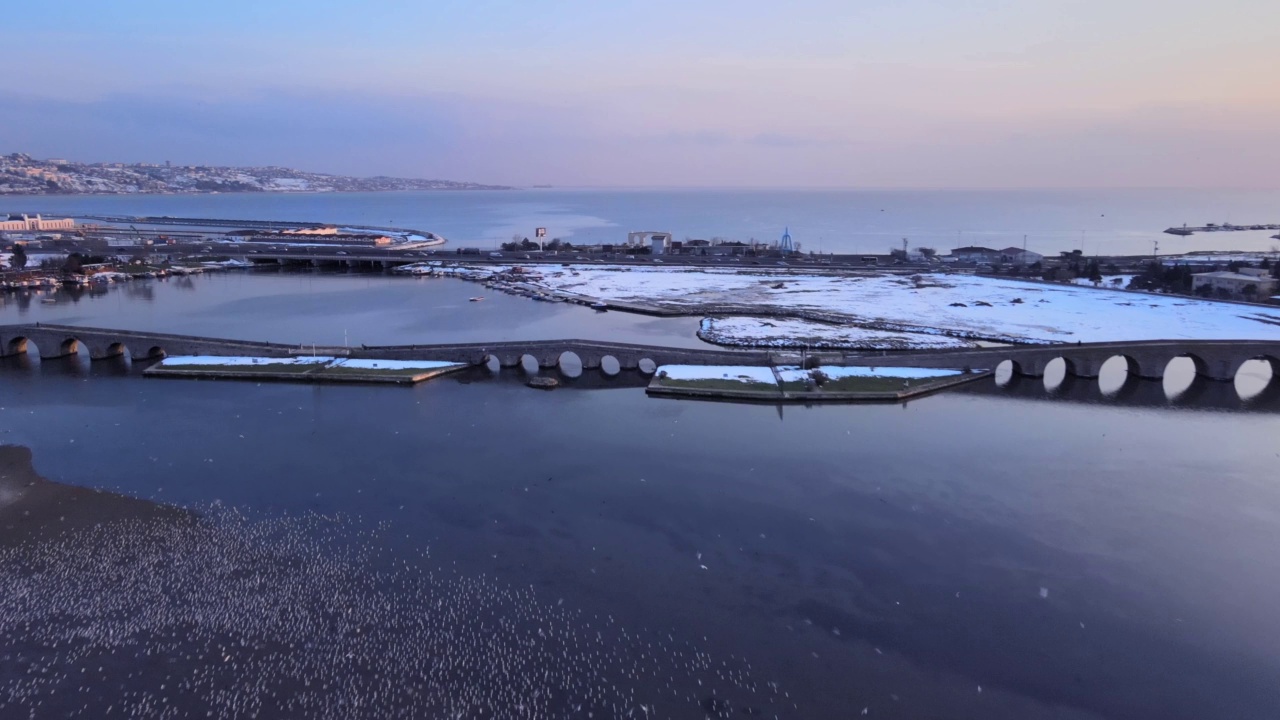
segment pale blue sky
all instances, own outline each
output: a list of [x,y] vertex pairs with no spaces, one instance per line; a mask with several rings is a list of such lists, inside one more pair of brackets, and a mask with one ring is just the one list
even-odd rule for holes
[[1130,0],[693,2],[544,2],[501,0],[410,2],[45,2],[8,7],[0,89],[0,151],[99,160],[141,160],[217,164],[283,164],[324,171],[569,185],[940,186],[1279,186],[1280,172],[1280,1],[1234,0],[1218,3]]

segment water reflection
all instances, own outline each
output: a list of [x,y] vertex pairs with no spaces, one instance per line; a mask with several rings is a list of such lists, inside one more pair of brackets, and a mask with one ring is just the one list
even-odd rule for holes
[[1276,380],[1273,366],[1269,361],[1258,359],[1252,359],[1245,362],[1238,371],[1234,380],[1235,389],[1241,397],[1246,400],[1262,399],[1266,394],[1280,391],[1280,381]]
[[1198,378],[1194,362],[1191,358],[1183,356],[1172,359],[1166,367],[1165,374],[1161,380],[1166,396],[1175,401],[1191,388]]
[[[976,381],[950,392],[974,395],[999,396],[1030,401],[1082,403],[1151,408],[1177,408],[1270,413],[1280,412],[1280,383],[1273,383],[1264,390],[1245,397],[1238,389],[1242,383],[1209,380],[1192,372],[1185,372],[1185,367],[1179,364],[1178,371],[1167,374],[1165,380],[1139,378],[1122,369],[1109,371],[1109,377],[1094,379],[1060,375],[1058,384],[1051,390],[1046,388],[1047,383],[1038,378],[1015,375],[1005,378],[1002,386],[999,379]],[[1243,384],[1256,385],[1257,377],[1247,380]]]
[[314,272],[238,271],[58,290],[49,304],[37,302],[31,292],[1,296],[7,323],[38,322],[252,340],[325,345],[359,344],[378,345],[519,340],[576,339],[644,343],[676,347],[709,347],[696,336],[699,317],[660,318],[623,313],[598,313],[588,307],[566,303],[538,303],[500,293],[487,296],[485,302],[469,303],[468,298],[476,295],[476,284],[454,279],[418,279],[376,274],[322,274]]

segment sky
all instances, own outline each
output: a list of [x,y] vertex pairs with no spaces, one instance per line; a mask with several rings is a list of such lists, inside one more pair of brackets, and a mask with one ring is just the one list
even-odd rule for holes
[[0,77],[0,151],[77,160],[223,165],[280,165],[321,172],[436,178],[519,185],[713,187],[1280,187],[1280,3],[1273,0],[800,0],[610,0],[372,0],[362,3],[303,0],[77,1],[41,0],[7,7]]

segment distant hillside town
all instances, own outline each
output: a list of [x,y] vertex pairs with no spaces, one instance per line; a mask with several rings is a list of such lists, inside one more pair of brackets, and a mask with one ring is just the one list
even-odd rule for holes
[[233,192],[351,192],[429,190],[490,190],[511,188],[466,182],[396,178],[382,176],[362,178],[307,172],[275,166],[247,168],[139,163],[82,163],[61,159],[38,160],[21,153],[0,156],[0,195],[69,194],[134,194],[139,193],[174,194]]

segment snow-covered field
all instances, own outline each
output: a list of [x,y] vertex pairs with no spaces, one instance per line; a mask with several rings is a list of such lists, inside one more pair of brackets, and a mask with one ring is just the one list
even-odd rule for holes
[[303,365],[326,364],[334,361],[335,357],[319,356],[309,356],[286,358],[253,357],[237,356],[170,356],[163,359],[159,365],[166,367],[195,366],[242,366],[265,365]]
[[709,342],[726,345],[757,347],[792,348],[808,347],[812,349],[851,348],[879,350],[902,349],[976,347],[978,343],[944,335],[876,330],[852,325],[837,325],[790,318],[730,317],[714,317],[702,319],[698,336]]
[[[933,379],[963,375],[964,371],[960,369],[943,369],[900,367],[847,367],[823,366],[820,371],[832,380],[851,378]],[[784,382],[792,382],[801,381],[814,371],[793,366],[778,366],[778,374]]]
[[[803,311],[841,320],[866,329],[946,335],[951,337],[1027,343],[1090,342],[1168,339],[1247,339],[1280,340],[1280,311],[1169,295],[1137,293],[964,275],[924,274],[917,283],[909,277],[824,275],[782,270],[698,269],[577,265],[525,278],[523,282],[552,291],[608,301],[642,303],[693,312],[718,306],[722,311],[749,307],[766,311]],[[743,332],[743,340],[766,337],[770,327],[749,327],[745,321],[731,326]],[[834,327],[829,337],[838,338],[848,327]],[[734,340],[725,332],[722,342]],[[812,327],[795,328],[807,333]]]
[[372,359],[341,359],[329,356],[304,356],[280,358],[233,356],[172,356],[162,359],[160,367],[206,366],[237,367],[296,365],[301,366],[324,365],[334,368],[343,368],[367,370],[421,370],[425,371],[453,367],[459,364],[443,361],[417,360],[407,361]]
[[346,359],[334,363],[335,367],[355,369],[409,370],[431,370],[454,367],[459,364],[445,361],[416,360],[404,361],[373,359]]
[[746,383],[760,383],[774,385],[778,382],[770,367],[737,366],[701,366],[679,365],[664,365],[657,368],[656,376],[662,379],[693,381],[702,380],[728,380]]
[[1127,275],[1104,275],[1101,282],[1097,286],[1087,278],[1077,278],[1072,281],[1074,284],[1087,287],[1095,287],[1115,289],[1125,289],[1136,275],[1129,274]]

